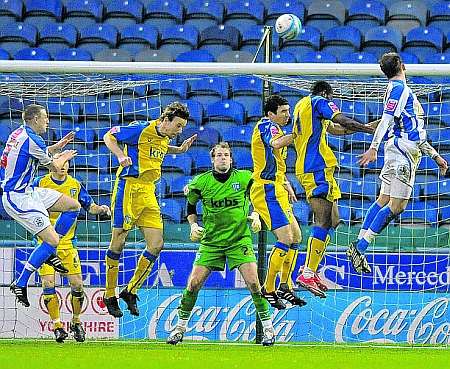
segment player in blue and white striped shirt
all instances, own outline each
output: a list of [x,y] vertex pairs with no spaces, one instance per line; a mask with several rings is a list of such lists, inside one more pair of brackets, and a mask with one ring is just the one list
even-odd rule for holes
[[370,148],[361,157],[359,162],[363,167],[376,160],[378,149],[386,133],[388,138],[384,147],[384,163],[380,176],[382,182],[379,196],[369,209],[365,218],[357,241],[350,244],[347,254],[356,272],[361,273],[371,273],[371,268],[364,255],[366,250],[374,238],[396,217],[404,211],[411,196],[417,170],[422,154],[432,157],[440,168],[441,174],[445,174],[447,170],[447,163],[426,140],[426,132],[424,128],[424,112],[416,96],[406,84],[405,67],[398,53],[387,53],[382,56],[380,64],[381,69],[389,81],[384,100],[384,108],[381,120],[375,132]]
[[[56,256],[56,248],[59,242],[60,236],[65,235],[75,222],[80,209],[80,204],[75,200],[52,189],[36,188],[32,187],[39,163],[53,171],[60,168],[77,154],[75,150],[66,150],[57,157],[51,157],[66,146],[74,137],[74,132],[70,133],[55,144],[47,148],[41,136],[47,131],[49,120],[45,108],[39,105],[33,104],[25,108],[22,116],[24,124],[10,134],[0,159],[0,174],[3,206],[9,215],[32,234],[39,237],[43,242],[33,250],[19,278],[11,284],[10,289],[15,294],[18,301],[25,306],[29,306],[27,295],[27,286],[30,276],[45,262],[53,266],[57,272],[65,273],[67,270]],[[48,211],[62,212],[54,227],[50,223]]]

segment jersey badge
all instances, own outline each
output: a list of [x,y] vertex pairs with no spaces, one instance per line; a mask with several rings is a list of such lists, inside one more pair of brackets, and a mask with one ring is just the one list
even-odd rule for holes
[[397,105],[398,101],[393,99],[389,99],[387,103],[386,102],[385,110],[387,111],[391,111],[391,112],[395,111],[395,109]]
[[232,182],[232,187],[235,191],[239,191],[241,187],[239,182],[234,182],[233,184]]

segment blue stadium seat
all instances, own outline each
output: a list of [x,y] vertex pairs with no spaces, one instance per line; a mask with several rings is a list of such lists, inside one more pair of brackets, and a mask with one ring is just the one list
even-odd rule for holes
[[95,100],[91,101],[86,101],[80,102],[84,119],[87,120],[105,121],[114,125],[120,124],[118,123],[122,121],[121,115],[122,111],[121,104],[117,102],[109,100],[103,101],[98,101]]
[[70,48],[66,49],[62,49],[54,55],[54,60],[61,61],[89,61],[93,60],[91,55],[88,51],[80,49],[74,48]]
[[[184,195],[184,190],[185,186],[189,184],[192,181],[193,177],[191,176],[185,176],[178,178],[169,184],[170,188],[169,190],[171,194],[176,196],[179,195]],[[209,158],[209,154],[207,151],[206,154]]]
[[272,1],[268,3],[266,17],[264,23],[268,25],[274,26],[277,18],[281,15],[288,13],[297,15],[303,24],[304,22],[305,12],[305,8],[304,4],[300,1],[296,0],[283,0],[281,1]]
[[220,133],[216,129],[206,126],[202,126],[198,128],[197,127],[189,128],[185,129],[179,137],[177,142],[182,143],[186,139],[190,137],[195,134],[197,134],[197,138],[195,142],[195,146],[205,146],[210,147],[214,145],[220,141]]
[[345,54],[359,50],[361,45],[361,34],[359,30],[351,26],[338,26],[330,29],[323,34],[322,46],[322,50],[333,54],[339,58],[344,54]]
[[75,133],[75,142],[81,142],[86,144],[86,149],[94,149],[94,145],[95,137],[94,131],[92,129],[86,128],[84,126],[73,123],[66,122],[61,125],[61,130],[56,130],[56,137],[58,141],[60,139],[72,131],[76,132]]
[[403,51],[411,52],[417,56],[422,62],[427,55],[434,54],[442,51],[444,40],[444,35],[438,28],[428,27],[418,27],[409,31],[406,36],[405,41],[403,45]]
[[211,53],[206,50],[192,50],[178,55],[175,60],[177,61],[175,62],[215,62],[215,58],[214,57]]
[[253,127],[249,126],[242,126],[236,129],[235,127],[223,130],[222,137],[223,141],[229,142],[231,146],[241,146],[250,147],[253,130]]
[[253,62],[253,55],[248,52],[244,51],[227,51],[218,55],[217,60],[217,62],[228,63],[249,63]]
[[8,0],[0,2],[0,25],[2,26],[11,22],[15,22],[16,21],[20,22],[22,19],[23,8],[23,4],[21,0]]
[[[241,35],[240,50],[248,52],[254,55],[256,51],[264,32],[264,25],[253,25],[245,28],[241,31]],[[275,50],[275,45],[278,45],[278,40],[279,38],[275,32],[273,34],[273,47]],[[258,54],[261,55],[262,51]]]
[[419,164],[418,170],[421,171],[427,171],[427,173],[430,171],[437,172],[438,170],[436,163],[429,157],[427,156],[422,156],[421,160]]
[[233,166],[238,169],[244,169],[253,170],[253,162],[250,149],[245,147],[235,147],[237,148],[233,148]]
[[161,29],[168,26],[182,23],[183,14],[184,10],[183,4],[177,0],[154,0],[147,5],[145,14],[145,18],[144,23],[153,25]]
[[425,118],[428,124],[440,124],[441,122],[441,113],[443,105],[441,102],[431,102],[429,103],[423,103],[421,104],[424,111]]
[[436,226],[438,222],[438,208],[433,206],[432,202],[418,202],[409,202],[404,212],[400,215],[400,219],[402,223],[410,223],[414,224],[421,223]]
[[224,5],[219,2],[212,2],[208,0],[196,0],[186,5],[185,20],[184,25],[192,25],[196,27],[200,32],[209,27],[217,25],[222,23],[224,11]]
[[120,31],[131,25],[138,23],[142,23],[143,18],[144,8],[142,4],[139,0],[123,0],[119,1],[115,0],[108,3],[107,2],[104,23],[113,25]]
[[401,51],[403,37],[400,31],[394,28],[385,26],[379,26],[381,27],[376,27],[368,31],[365,35],[365,40],[362,45],[363,51],[370,52],[377,56],[379,59],[383,53],[394,51]]
[[37,47],[33,47],[35,48],[25,48],[20,50],[14,54],[13,58],[16,60],[36,60],[47,61],[52,59],[50,53],[44,49]]
[[0,131],[0,145],[4,145],[6,143],[11,132],[10,128],[2,126],[2,129]]
[[297,60],[294,54],[291,53],[286,51],[275,51],[277,52],[273,52],[272,59],[272,63],[295,63],[298,61]]
[[200,33],[200,38],[199,49],[206,50],[212,54],[216,58],[220,54],[226,51],[237,50],[239,46],[240,36],[239,30],[234,27],[230,26],[222,25],[217,26],[212,26],[207,28]]
[[363,102],[359,101],[353,101],[343,100],[340,105],[340,109],[345,115],[354,119],[362,123],[369,123],[369,110],[367,104]]
[[389,13],[386,25],[394,28],[401,32],[401,33],[406,34],[412,29],[424,25],[425,27],[428,10],[426,5],[421,1],[411,0],[406,1],[398,1],[389,6],[388,11]]
[[79,118],[81,108],[79,104],[71,99],[50,98],[44,101],[38,101],[39,104],[46,106],[49,114],[50,118],[55,117],[59,120],[64,120],[73,122],[77,122]]
[[450,198],[450,180],[445,179],[445,180],[441,179],[441,180],[434,181],[430,181],[424,184],[424,196],[427,198]]
[[287,173],[286,176],[288,179],[297,197],[297,199],[304,198],[305,198],[305,191],[301,184],[299,182],[295,174],[291,173]]
[[153,99],[143,97],[145,98],[134,99],[128,102],[123,105],[123,111],[125,121],[142,120],[153,120],[159,118],[161,111],[161,107],[158,99]]
[[192,122],[197,125],[201,125],[203,120],[204,112],[203,106],[200,102],[193,100],[189,99],[191,100],[181,100],[180,102],[187,105],[187,106],[189,110],[189,122]]
[[253,25],[261,24],[264,18],[265,8],[261,2],[257,0],[250,1],[246,0],[235,0],[228,4],[226,10],[226,15],[224,19],[224,24],[230,26],[236,27],[238,29],[243,29]]
[[440,29],[446,35],[450,30],[450,3],[446,1],[440,1],[432,5],[431,9],[429,9],[428,26],[432,27],[436,27]]
[[323,32],[325,32],[329,29],[338,26],[343,25],[345,20],[346,14],[346,10],[344,6],[341,2],[337,1],[321,0],[317,0],[312,3],[308,8],[306,21],[306,25],[315,27],[319,29]]
[[231,79],[231,83],[233,100],[242,104],[246,111],[252,108],[257,103],[261,104],[261,93],[263,85],[262,80],[256,77],[252,76],[240,76]]
[[70,24],[58,23],[49,23],[44,26],[40,32],[39,43],[39,47],[43,48],[49,52],[54,57],[61,49],[75,47],[77,41],[78,31],[74,26]]
[[11,55],[15,54],[18,51],[26,47],[32,47],[36,45],[37,40],[38,32],[37,28],[29,24],[23,23],[14,23],[14,22],[3,26],[0,32],[0,47],[7,51]]
[[221,77],[216,77],[212,76],[207,78],[194,79],[190,80],[190,91],[188,95],[189,98],[193,98],[198,101],[205,105],[210,104],[219,100],[223,100],[228,98],[229,82],[227,78]]
[[280,51],[287,51],[293,53],[298,59],[302,55],[306,54],[307,52],[319,50],[320,46],[321,34],[319,30],[311,26],[303,27],[298,37],[293,40],[285,41],[283,40],[280,46]]
[[377,0],[357,0],[352,3],[348,11],[347,24],[357,28],[364,34],[370,29],[385,24],[386,10],[385,4]]
[[348,180],[342,179],[338,182],[343,196],[352,198],[357,197],[363,197],[369,200],[373,201],[377,198],[378,192],[378,183],[371,181],[366,181],[363,179],[360,180],[356,179]]
[[259,101],[252,106],[247,110],[247,117],[246,122],[247,124],[251,124],[255,123],[260,120],[263,115],[262,103],[263,102]]
[[0,48],[0,60],[9,60],[11,58],[9,54],[6,50]]
[[155,193],[158,198],[165,198],[168,193],[168,186],[167,182],[165,178],[161,177],[155,184]]
[[205,118],[207,123],[210,124],[216,122],[221,124],[227,122],[236,123],[240,125],[244,124],[245,120],[245,111],[243,106],[239,103],[232,100],[222,100],[208,105],[206,109],[206,114]]
[[185,175],[190,175],[192,168],[192,157],[187,154],[167,154],[164,159],[162,166],[163,170],[170,171],[176,171],[181,172]]
[[135,24],[129,26],[122,30],[120,34],[119,48],[124,49],[128,51],[134,56],[145,48],[156,48],[157,46],[159,33],[157,28],[153,26],[149,25],[139,24]]
[[415,54],[408,52],[401,52],[399,53],[401,57],[403,62],[406,64],[419,64],[419,59]]
[[429,55],[424,58],[423,62],[427,64],[446,64],[450,63],[450,52],[448,51],[444,53],[437,53]]
[[98,52],[107,48],[113,48],[117,46],[118,33],[117,29],[113,26],[108,24],[95,24],[85,28],[80,31],[80,37],[78,47],[79,48],[90,52],[92,55]]
[[65,12],[64,23],[72,24],[79,29],[82,29],[94,24],[102,22],[102,20],[104,9],[103,3],[99,0],[72,0],[67,2],[65,6]]
[[96,61],[115,62],[132,62],[133,60],[132,56],[127,50],[115,49],[104,49],[94,54],[94,60]]
[[[211,169],[212,165],[208,147],[200,146],[193,146],[189,149],[188,153],[191,157],[193,161],[193,170],[194,174],[200,173]],[[182,180],[177,180],[180,181]]]
[[174,222],[175,223],[181,223],[183,216],[183,209],[179,202],[174,199],[169,199],[165,198],[160,201],[160,205],[161,213],[163,219]]
[[360,168],[358,163],[357,162],[358,160],[357,155],[347,152],[340,152],[338,155],[336,152],[336,157],[338,161],[341,171],[344,171],[352,173],[355,177],[360,177]]
[[293,213],[297,220],[299,224],[303,225],[307,225],[309,223],[310,217],[311,209],[309,205],[306,201],[298,201],[293,203]]
[[340,62],[343,63],[371,63],[376,64],[378,61],[377,57],[373,54],[368,52],[354,52],[342,55],[340,58]]
[[100,174],[95,171],[87,171],[87,180],[83,181],[87,188],[88,192],[95,192],[101,194],[111,194],[113,190],[114,184],[115,179],[113,174],[107,173],[100,173]]
[[109,156],[102,155],[98,155],[98,151],[96,150],[87,150],[82,152],[78,149],[78,155],[73,159],[72,164],[75,168],[82,168],[91,169],[97,171],[100,169],[100,171],[107,172],[109,169]]
[[171,52],[174,56],[197,48],[199,37],[199,33],[195,26],[185,25],[176,25],[174,26],[170,26],[164,29],[161,34],[161,39],[159,49]]
[[166,77],[157,84],[153,84],[149,86],[149,93],[165,95],[176,95],[176,97],[182,99],[186,99],[187,95],[188,87],[188,81],[185,79],[175,78],[171,79]]
[[327,136],[327,140],[328,144],[333,150],[337,150],[339,152],[343,152],[346,147],[347,143],[344,137],[345,136],[336,136],[329,134]]
[[354,212],[351,204],[351,200],[347,200],[346,199],[338,201],[338,207],[339,219],[347,225],[349,225],[352,221],[354,217]]
[[25,7],[24,22],[29,23],[36,27],[39,31],[48,23],[54,21],[58,22],[62,22],[63,8],[63,3],[59,0],[25,0]]
[[334,55],[327,52],[323,52],[319,51],[317,52],[309,52],[304,55],[300,57],[298,61],[301,63],[337,63],[337,59]]

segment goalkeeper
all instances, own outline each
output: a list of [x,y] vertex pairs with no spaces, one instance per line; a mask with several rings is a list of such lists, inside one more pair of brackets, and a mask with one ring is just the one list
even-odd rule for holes
[[[261,224],[258,213],[252,212],[249,217],[249,193],[252,183],[252,172],[245,170],[239,170],[232,168],[232,152],[227,142],[221,142],[213,147],[210,153],[213,169],[195,177],[185,190],[188,203],[187,218],[191,227],[190,239],[195,242],[200,241],[200,245],[188,283],[183,293],[178,311],[178,323],[167,339],[167,343],[174,345],[182,341],[191,312],[196,302],[199,291],[212,271],[224,271],[226,261],[230,269],[238,268],[250,291],[258,314],[262,322],[264,334],[262,344],[266,346],[274,345],[275,336],[268,303],[261,294],[261,287],[258,280],[256,260],[253,249],[252,239],[247,220],[253,232],[260,232]],[[200,199],[203,205],[203,227],[199,226],[197,222],[196,205]]]

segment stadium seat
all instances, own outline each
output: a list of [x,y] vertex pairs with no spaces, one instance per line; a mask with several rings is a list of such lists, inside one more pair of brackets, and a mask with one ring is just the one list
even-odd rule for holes
[[281,1],[272,1],[268,3],[266,17],[264,21],[266,25],[274,26],[277,18],[282,15],[287,13],[294,14],[300,19],[303,24],[304,22],[305,12],[305,8],[304,4],[300,1],[296,0],[283,0]]
[[74,48],[70,48],[66,49],[63,49],[56,53],[54,57],[54,60],[61,61],[89,61],[93,60],[91,55],[88,51],[80,49]]
[[277,52],[273,52],[272,59],[272,63],[295,63],[298,61],[297,60],[294,54],[291,53],[286,51],[275,51]]
[[203,146],[210,147],[216,144],[220,141],[220,133],[216,129],[206,126],[202,126],[198,128],[196,127],[184,129],[177,141],[181,144],[184,140],[190,137],[195,134],[197,134],[197,138],[195,142],[195,146]]
[[324,52],[318,51],[316,52],[309,52],[302,56],[300,56],[298,61],[301,63],[337,63],[337,59],[334,55],[327,52]]
[[246,111],[252,108],[254,104],[262,104],[261,98],[261,94],[263,86],[262,80],[256,77],[250,76],[239,76],[231,79],[232,96],[234,101],[241,103],[244,107]]
[[200,33],[199,49],[206,50],[212,54],[216,58],[220,54],[226,51],[237,50],[239,46],[240,36],[239,30],[234,27],[230,26],[222,25],[217,26],[212,26],[207,28]]
[[122,111],[121,104],[117,102],[109,100],[104,101],[100,100],[92,100],[90,101],[84,101],[80,103],[82,110],[82,118],[86,120],[91,120],[108,122],[111,125],[116,125],[122,122]]
[[193,100],[180,100],[181,103],[186,104],[189,110],[189,122],[191,122],[197,125],[201,125],[203,120],[204,112],[203,106],[200,102]]
[[183,4],[177,0],[154,0],[149,3],[146,8],[145,14],[145,18],[144,23],[153,25],[161,29],[168,26],[182,23],[183,14],[184,10]]
[[143,49],[143,50],[136,54],[134,58],[135,61],[140,62],[172,62],[173,60],[173,56],[169,53],[164,51],[152,49]]
[[99,0],[72,0],[67,2],[65,6],[65,12],[64,23],[72,24],[78,29],[82,29],[87,27],[96,23],[100,23],[102,20],[104,9],[103,3]]
[[299,224],[303,225],[307,225],[309,223],[310,217],[311,209],[309,205],[306,201],[297,201],[292,204],[293,206],[293,213],[297,220]]
[[158,99],[153,99],[145,97],[137,99],[133,99],[127,102],[123,105],[123,109],[124,119],[130,122],[136,120],[153,120],[159,118],[161,111],[161,107]]
[[293,40],[285,41],[286,40],[281,40],[280,50],[290,52],[294,54],[298,58],[303,55],[309,52],[319,50],[320,46],[321,34],[319,30],[311,26],[307,26],[303,27],[298,37]]
[[217,60],[217,62],[228,63],[251,63],[253,60],[253,55],[245,51],[228,51],[218,55]]
[[357,155],[347,152],[339,152],[341,153],[336,153],[336,157],[338,161],[340,167],[343,172],[348,172],[352,173],[355,177],[360,177],[360,168],[358,163],[357,162],[358,160]]
[[165,198],[160,201],[160,205],[161,213],[163,219],[174,222],[175,223],[181,223],[181,222],[183,218],[183,209],[179,202],[178,202],[174,199],[169,199]]
[[149,94],[170,95],[175,95],[177,99],[186,99],[187,97],[188,85],[188,81],[185,79],[181,79],[176,77],[174,78],[168,78],[166,75],[165,79],[160,80],[159,83],[156,83],[149,86]]
[[295,174],[291,173],[287,173],[286,176],[288,179],[297,197],[297,199],[305,198],[305,191],[301,184],[299,182]]
[[117,46],[118,32],[114,26],[106,24],[95,24],[85,28],[80,31],[80,37],[79,41],[78,48],[88,51],[93,55],[102,50],[108,48],[113,48]]
[[0,60],[9,60],[11,58],[9,54],[6,50],[0,48]]
[[253,124],[260,120],[263,115],[262,102],[260,101],[258,102],[257,102],[247,110],[247,114],[246,123],[249,124]]
[[234,128],[230,128],[223,131],[222,136],[223,141],[229,142],[232,147],[241,146],[250,147],[253,130],[253,127],[249,126],[242,126],[238,129]]
[[156,48],[157,46],[159,33],[157,28],[153,26],[149,25],[137,24],[133,24],[123,29],[120,34],[120,39],[119,43],[118,48],[126,50],[133,55],[137,54],[141,51],[145,49]]
[[208,27],[217,25],[222,24],[224,11],[224,5],[219,2],[212,2],[208,0],[196,0],[186,5],[185,19],[184,24],[194,26],[201,32]]
[[401,57],[403,62],[406,64],[419,64],[419,59],[415,54],[408,52],[401,52],[399,53]]
[[[191,182],[193,178],[192,176],[183,176],[170,183],[170,188],[169,190],[171,194],[176,196],[179,195],[184,195],[184,190],[185,186]],[[209,157],[209,152],[204,153]],[[189,153],[190,155],[190,150]]]
[[327,140],[328,144],[333,150],[337,150],[339,152],[343,152],[346,147],[347,143],[344,137],[345,136],[336,136],[328,134],[327,136]]
[[361,45],[361,34],[359,30],[351,26],[337,26],[339,27],[334,27],[328,30],[323,34],[322,46],[322,51],[331,53],[339,58],[344,54],[345,54],[359,50]]
[[385,24],[386,8],[384,3],[376,0],[358,0],[353,2],[349,8],[348,12],[347,23],[345,24],[358,28],[363,35],[369,30],[375,27]]
[[427,182],[423,187],[424,189],[424,194],[425,198],[441,198],[450,199],[450,180],[444,180],[440,180]]
[[190,80],[190,91],[188,94],[188,98],[193,98],[197,101],[201,102],[204,106],[210,104],[219,100],[224,100],[228,98],[229,82],[227,78],[221,77],[216,77],[212,76],[207,78],[194,79]]
[[14,54],[13,59],[18,60],[36,60],[47,61],[52,59],[50,53],[43,49],[38,47],[33,47],[35,48],[25,48],[20,50]]
[[142,23],[143,18],[144,8],[142,4],[139,0],[114,0],[106,4],[106,8],[104,20],[104,23],[112,25],[116,27],[120,31],[131,25],[138,23]]
[[237,148],[233,148],[233,166],[238,169],[244,169],[253,170],[253,160],[251,154],[250,149],[245,147],[235,147]]
[[306,25],[315,27],[319,29],[323,32],[325,32],[329,29],[334,27],[339,26],[344,24],[346,14],[346,10],[344,6],[341,2],[337,1],[321,0],[317,0],[312,3],[308,8],[306,21]]
[[422,62],[426,56],[437,53],[442,51],[444,40],[444,35],[439,29],[431,27],[418,27],[409,31],[406,36],[405,41],[403,45],[403,51],[410,52],[416,55]]
[[98,155],[98,150],[87,150],[83,152],[78,149],[78,154],[72,161],[73,167],[77,168],[84,168],[89,170],[106,172],[110,169],[109,162],[109,156],[102,155]]
[[354,119],[362,123],[369,123],[369,110],[367,104],[361,101],[355,101],[343,100],[340,105],[340,109],[342,113],[349,117]]
[[436,226],[438,222],[438,208],[433,206],[431,202],[409,202],[404,212],[400,214],[401,223],[406,223],[417,224],[419,223]]
[[181,172],[185,175],[190,175],[192,168],[192,157],[187,154],[167,154],[164,159],[162,166],[163,170],[170,171],[176,171]]
[[205,119],[208,124],[215,122],[222,123],[227,122],[231,122],[236,123],[240,125],[244,124],[245,120],[245,111],[243,106],[239,103],[232,100],[222,100],[208,105],[206,109],[206,114]]
[[224,24],[228,26],[232,26],[238,29],[243,29],[253,25],[261,24],[264,18],[265,8],[263,4],[257,0],[250,1],[246,0],[235,0],[226,5],[226,14],[224,18]]
[[0,25],[2,26],[9,23],[14,22],[19,22],[22,20],[23,8],[23,4],[21,0],[9,0],[0,2]]
[[4,145],[6,143],[11,132],[11,130],[7,127],[2,126],[2,129],[0,131],[0,145]]
[[29,23],[36,27],[40,31],[47,23],[52,22],[62,22],[63,8],[63,3],[59,0],[25,0],[25,5],[24,22]]
[[428,12],[427,7],[422,1],[410,0],[406,1],[398,1],[389,6],[388,11],[387,26],[393,27],[402,33],[406,34],[412,29],[426,24],[427,12]]
[[340,221],[345,223],[347,225],[351,224],[352,221],[354,217],[354,212],[350,200],[344,199],[337,202],[339,217]]
[[56,130],[56,139],[58,140],[73,131],[75,132],[75,142],[81,142],[85,144],[87,149],[94,149],[94,145],[95,137],[94,131],[81,125],[76,124],[74,123],[66,122],[60,125],[61,129]]
[[[254,25],[249,27],[245,28],[241,31],[241,35],[240,50],[248,52],[254,56],[259,45],[262,37],[264,33],[264,25]],[[278,44],[278,37],[275,31],[273,34],[273,49],[275,49]],[[262,55],[263,50],[261,50],[258,56]],[[257,60],[262,60],[261,58]]]
[[354,52],[342,55],[340,58],[340,62],[343,63],[369,63],[376,64],[378,61],[377,57],[373,54],[368,52]]
[[188,153],[191,157],[193,161],[193,174],[197,174],[211,169],[212,165],[208,147],[197,146],[193,146],[189,149]]
[[7,51],[10,55],[14,55],[18,51],[24,48],[28,47],[32,47],[36,45],[37,40],[38,32],[37,28],[29,24],[23,23],[14,23],[14,22],[3,26],[0,32],[0,47]]
[[400,31],[394,28],[385,26],[379,26],[381,27],[376,27],[368,31],[365,35],[365,40],[362,45],[363,51],[370,52],[377,56],[379,59],[384,53],[394,51],[396,52],[401,50],[403,37]]
[[370,181],[365,181],[363,177],[363,179],[355,179],[349,180],[341,179],[339,182],[339,186],[341,190],[343,197],[352,198],[359,197],[363,197],[369,200],[373,201],[377,198],[378,192],[378,184],[374,182]]
[[178,62],[214,62],[215,60],[214,56],[209,52],[205,50],[193,50],[177,55],[175,61]]
[[49,52],[53,56],[62,49],[75,47],[77,41],[78,33],[77,29],[73,25],[69,24],[61,23],[46,23],[40,32],[39,41],[39,47],[43,48]]
[[437,53],[429,55],[424,58],[423,62],[427,64],[446,64],[450,63],[450,52],[448,51],[444,53]]
[[115,49],[106,49],[98,52],[94,55],[94,59],[95,61],[116,62],[130,62],[133,60],[131,55],[127,50]]
[[185,25],[174,25],[176,26],[171,26],[164,29],[161,34],[161,39],[159,49],[171,52],[174,56],[197,48],[199,37],[199,33],[195,26]]
[[439,1],[432,5],[430,10],[429,8],[428,26],[433,27],[439,28],[446,35],[450,30],[450,3],[446,1]]

